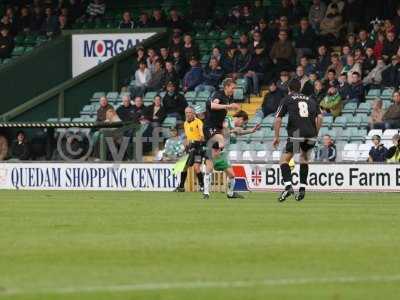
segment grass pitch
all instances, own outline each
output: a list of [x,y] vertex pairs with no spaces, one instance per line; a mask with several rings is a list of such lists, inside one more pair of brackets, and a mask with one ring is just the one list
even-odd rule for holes
[[62,192],[0,191],[0,299],[183,299],[308,299],[400,299],[400,194],[371,193],[359,194],[310,193],[304,202],[296,203],[293,198],[284,203],[276,203],[276,193],[252,193],[244,200],[227,200],[223,194],[214,194],[210,200],[204,201],[195,193],[83,192],[71,191]]

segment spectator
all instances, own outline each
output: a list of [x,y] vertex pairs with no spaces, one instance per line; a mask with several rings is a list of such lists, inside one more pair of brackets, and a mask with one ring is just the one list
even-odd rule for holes
[[59,29],[58,24],[57,17],[53,15],[52,9],[49,7],[47,7],[45,11],[45,16],[41,29],[41,33],[49,37],[51,37],[57,33]]
[[7,26],[9,29],[10,34],[14,36],[18,33],[19,26],[17,17],[14,12],[14,8],[12,7],[8,7],[6,10],[5,15],[3,19],[6,19]]
[[164,120],[166,115],[165,109],[164,108],[161,104],[162,101],[161,96],[157,95],[154,98],[153,103],[146,108],[145,115],[145,119],[152,123],[153,128],[158,127],[160,127]]
[[131,17],[131,15],[129,11],[125,11],[122,16],[122,20],[119,25],[119,28],[122,29],[132,29],[136,26],[135,25]]
[[399,134],[395,134],[392,139],[393,143],[393,146],[389,148],[386,155],[387,161],[387,162],[392,163],[400,163],[400,136]]
[[147,52],[147,58],[146,63],[147,61],[147,66],[150,72],[153,73],[155,70],[155,66],[156,62],[159,58],[154,48],[149,48]]
[[236,75],[236,77],[245,77],[249,83],[249,86],[252,86],[251,91],[255,94],[259,94],[259,84],[257,74],[251,69],[253,60],[253,56],[249,51],[247,46],[243,44],[239,45],[239,50],[238,54],[234,57],[234,72]]
[[384,45],[385,37],[385,35],[381,32],[380,31],[377,35],[377,37],[374,48],[374,54],[376,59],[378,59],[382,58],[382,53]]
[[278,16],[283,16],[288,17],[290,15],[291,11],[291,4],[290,0],[281,0],[280,7],[278,9]]
[[274,30],[274,40],[276,40],[280,37],[279,36],[280,31],[285,31],[287,34],[288,39],[291,39],[292,35],[292,29],[290,25],[289,27],[288,18],[285,16],[280,16],[278,20],[278,22],[275,29]]
[[174,117],[180,120],[184,120],[184,111],[185,109],[188,105],[186,100],[184,96],[177,91],[176,88],[175,84],[172,82],[168,82],[167,85],[167,92],[163,99],[163,107],[165,108],[165,112],[167,117]]
[[191,68],[185,75],[183,79],[183,90],[184,92],[196,90],[194,89],[203,82],[203,71],[201,65],[196,57],[192,57],[189,61]]
[[236,6],[232,8],[227,21],[227,25],[230,26],[240,28],[242,28],[243,24],[243,21],[240,12],[240,8],[237,6]]
[[140,96],[140,97],[144,95],[146,91],[148,84],[151,79],[151,73],[147,66],[146,62],[142,61],[140,62],[139,63],[139,67],[137,71],[135,73],[135,78],[133,82],[131,82],[130,90],[131,94],[133,97]]
[[139,17],[139,21],[137,23],[137,27],[140,28],[147,28],[151,27],[151,23],[148,14],[145,12],[141,12]]
[[383,43],[382,56],[386,63],[387,62],[388,62],[392,56],[394,56],[397,52],[400,44],[399,43],[398,38],[397,40],[394,32],[388,32],[386,36],[387,38]]
[[352,75],[352,80],[350,86],[350,91],[345,100],[345,103],[354,102],[358,104],[361,102],[364,102],[365,93],[363,84],[361,78],[360,73],[356,72],[355,71]]
[[378,98],[374,100],[372,104],[372,108],[368,123],[368,127],[371,129],[372,128],[376,128],[375,125],[376,124],[382,124],[383,120],[383,113],[384,115],[383,108],[383,101],[380,99]]
[[309,81],[308,75],[307,77],[305,74],[304,69],[302,66],[298,66],[296,69],[296,74],[295,79],[299,80],[299,81],[301,84],[301,93],[302,93],[309,96],[313,93],[313,86]]
[[369,47],[366,50],[365,54],[366,54],[364,61],[363,59],[362,67],[363,77],[367,76],[376,66],[377,62],[376,57],[375,59],[373,48]]
[[170,18],[167,26],[173,30],[177,30],[181,32],[190,31],[190,29],[182,17],[179,16],[177,11],[175,8],[171,8],[170,11]]
[[64,30],[69,30],[70,28],[69,23],[66,16],[64,15],[60,15],[58,18],[58,25],[57,32],[55,32],[55,34],[59,34]]
[[218,88],[223,76],[223,71],[219,64],[218,60],[215,58],[211,58],[209,64],[209,66],[204,69],[203,72],[203,82],[195,88],[196,93],[197,92],[204,91],[208,91],[211,93],[218,89]]
[[137,118],[141,124],[146,123],[145,117],[146,111],[146,107],[144,104],[143,98],[140,96],[136,96],[134,100],[133,109],[134,113],[136,114]]
[[[271,80],[273,75],[272,66],[272,62],[269,57],[263,45],[264,44],[260,44],[255,47],[255,52],[253,55],[252,61],[250,69],[255,72],[258,78],[259,83],[260,82],[267,82]],[[258,94],[260,90],[259,88],[255,90],[257,91],[258,89]]]
[[273,44],[275,40],[275,38],[274,33],[272,29],[268,27],[268,22],[264,19],[260,19],[259,23],[258,24],[255,28],[255,30],[259,31],[262,37],[262,39],[265,43],[267,48],[266,49],[268,53],[269,53]]
[[173,51],[173,61],[174,67],[179,77],[179,78],[183,78],[183,77],[185,74],[187,69],[187,65],[186,61],[181,55],[180,49],[179,48],[175,48]]
[[359,37],[358,42],[356,45],[356,48],[363,49],[361,50],[365,51],[369,48],[372,48],[373,50],[374,45],[372,41],[369,37],[367,30],[363,29],[362,28],[359,32],[358,37]]
[[338,84],[338,91],[342,99],[346,99],[347,97],[350,93],[350,86],[347,80],[347,76],[346,73],[341,73],[338,79],[339,86]]
[[237,46],[233,39],[231,35],[228,35],[224,40],[224,51],[228,51],[230,49],[237,48]]
[[288,91],[288,86],[290,78],[290,76],[289,72],[285,71],[282,71],[280,74],[280,78],[277,82],[277,86],[279,90],[283,92],[285,96],[288,95],[289,89]]
[[292,45],[291,41],[288,40],[288,33],[285,31],[279,31],[278,41],[274,43],[270,53],[270,56],[274,63],[279,73],[282,70],[291,70],[293,61],[295,57],[295,51]]
[[210,59],[214,58],[215,59],[217,60],[220,65],[222,56],[220,48],[218,46],[214,46],[216,47],[213,47]]
[[138,123],[138,117],[131,102],[131,101],[130,97],[125,95],[122,99],[122,105],[117,108],[116,112],[117,114],[120,119],[124,122],[133,122]]
[[44,16],[41,7],[35,6],[32,13],[30,29],[31,32],[38,32],[41,30],[43,22],[44,22]]
[[[166,61],[165,66],[165,83],[167,83],[171,81],[175,83],[175,85],[179,85],[179,76],[174,67],[174,65],[172,61]],[[163,87],[166,88],[166,85]]]
[[339,74],[341,74],[343,69],[343,65],[342,65],[340,60],[338,54],[334,53],[331,56],[331,65],[329,66],[325,75],[325,77],[327,77],[329,72],[332,70],[336,71],[335,72],[335,76],[339,76]]
[[330,135],[328,134],[327,134],[323,136],[323,144],[317,151],[315,160],[321,162],[335,162],[336,160],[336,147]]
[[21,14],[19,18],[19,27],[18,31],[26,33],[28,33],[30,30],[32,20],[28,7],[24,6],[21,9]]
[[225,74],[230,74],[234,73],[234,69],[235,59],[237,51],[237,48],[233,46],[232,46],[226,50],[223,55],[221,61],[221,65],[223,70]]
[[330,62],[330,57],[326,46],[324,45],[320,45],[318,48],[318,54],[316,64],[316,71],[318,75],[320,78],[324,77],[329,66]]
[[337,88],[339,85],[339,83],[337,79],[336,78],[336,73],[334,69],[329,69],[331,70],[328,70],[326,79],[323,82],[324,85],[327,90],[332,87]]
[[92,0],[89,4],[87,8],[86,13],[87,15],[89,20],[92,21],[96,19],[102,19],[105,13],[106,7],[105,3],[103,1],[99,0]]
[[162,63],[158,58],[155,63],[155,67],[153,73],[152,71],[151,77],[147,84],[147,88],[146,91],[151,91],[156,92],[160,91],[163,87],[165,83],[165,73],[162,64]]
[[291,0],[291,9],[289,12],[288,18],[290,23],[292,24],[296,24],[297,23],[303,18],[306,16],[306,12],[305,9],[302,4],[299,0]]
[[241,14],[243,26],[246,31],[250,31],[255,21],[249,5],[248,4],[244,4],[242,7],[242,14]]
[[391,128],[395,129],[400,128],[400,92],[398,91],[397,91],[393,93],[393,102],[394,102],[386,111],[383,116],[384,128],[386,129]]
[[313,0],[313,4],[310,8],[308,17],[310,23],[314,29],[318,31],[321,22],[325,16],[326,9],[326,5],[322,2],[319,0]]
[[341,55],[340,59],[342,66],[345,66],[347,63],[347,57],[352,54],[352,50],[348,44],[347,44],[342,47]]
[[106,118],[106,113],[108,110],[113,108],[113,106],[108,103],[108,101],[107,97],[103,96],[104,97],[101,97],[99,101],[100,105],[99,110],[98,108],[97,113],[96,122],[105,122]]
[[314,67],[309,61],[310,60],[306,57],[308,56],[302,56],[300,59],[300,64],[304,69],[306,75],[309,76],[310,76],[310,74],[315,72]]
[[19,131],[16,136],[16,140],[13,141],[11,148],[11,157],[12,159],[23,160],[28,160],[30,157],[30,148],[25,134],[23,131]]
[[323,99],[320,104],[321,108],[325,113],[326,114],[330,114],[334,117],[340,116],[342,111],[342,100],[340,95],[335,87],[330,87],[328,90],[327,94]]
[[323,36],[321,37],[327,44],[331,45],[335,45],[337,44],[340,32],[343,26],[343,20],[341,15],[336,4],[332,4],[331,9],[331,11],[327,13],[323,19],[320,24],[320,34]]
[[395,56],[393,56],[391,60],[391,64],[388,65],[382,73],[382,83],[384,86],[397,87],[399,86],[400,82],[400,78],[399,69],[400,71],[399,57]]
[[317,36],[314,30],[310,25],[307,18],[303,18],[300,22],[300,27],[299,32],[298,32],[294,41],[298,60],[299,61],[301,57],[306,56],[312,56],[314,48],[315,48],[315,43],[317,39]]
[[106,112],[106,118],[104,122],[107,123],[114,123],[121,122],[121,120],[118,115],[114,109],[115,108],[109,108]]
[[370,150],[369,153],[368,162],[385,162],[387,153],[387,150],[381,142],[381,137],[378,135],[374,135],[372,138],[373,145]]
[[278,89],[277,85],[275,81],[271,81],[268,86],[268,93],[265,94],[261,108],[262,116],[264,118],[271,114],[275,114],[277,110],[281,102],[281,101],[285,96],[284,92],[282,90]]
[[176,34],[173,34],[171,43],[169,48],[173,51],[177,49],[182,53],[183,43],[182,38],[181,40],[181,35],[178,33],[174,33]]
[[183,142],[179,137],[178,132],[176,128],[172,128],[170,131],[170,136],[166,141],[163,153],[163,159],[168,160],[175,160],[182,156],[185,152],[185,147]]
[[373,86],[380,87],[382,82],[382,74],[383,72],[387,67],[382,59],[378,59],[377,62],[376,66],[373,68],[363,80],[363,84],[371,87],[371,85]]
[[167,25],[167,24],[162,13],[162,10],[160,9],[157,9],[153,10],[153,11],[151,23],[151,27],[158,28],[166,27]]
[[137,49],[136,57],[135,57],[133,69],[136,71],[139,67],[139,63],[141,62],[145,62],[147,65],[147,57],[145,51],[145,49],[141,46],[140,45]]
[[262,36],[260,32],[258,31],[254,31],[253,34],[252,43],[251,41],[250,48],[251,52],[254,53],[256,48],[256,47],[260,45],[263,49],[265,48],[265,44],[263,40],[262,41]]
[[354,57],[353,55],[348,55],[347,58],[347,62],[345,66],[343,68],[342,73],[346,73],[347,75],[347,79],[349,84],[352,84],[353,78],[353,73],[356,73],[361,74],[362,72],[361,67],[359,63],[355,62]]
[[188,64],[191,57],[196,57],[197,59],[200,55],[200,54],[199,50],[196,44],[194,43],[190,34],[185,34],[184,37],[184,43],[182,49],[182,54]]
[[0,30],[0,59],[2,59],[9,58],[14,48],[14,42],[13,38],[9,35],[9,32],[7,28],[6,27],[2,27]]
[[160,58],[164,64],[167,61],[172,59],[170,55],[169,49],[166,47],[161,47],[160,50],[160,56],[159,60]]
[[250,42],[248,36],[246,32],[244,32],[240,35],[239,40],[238,46],[240,47],[242,45],[246,47],[249,47],[250,46]]
[[323,83],[319,80],[318,80],[314,82],[314,90],[312,96],[312,97],[319,105],[321,102],[324,98],[326,94],[326,92],[324,88]]

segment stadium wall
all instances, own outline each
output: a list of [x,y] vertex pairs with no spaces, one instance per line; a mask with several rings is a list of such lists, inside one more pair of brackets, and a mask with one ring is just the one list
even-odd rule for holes
[[[167,163],[123,163],[119,164],[105,163],[0,163],[0,189],[55,190],[66,190],[70,189],[81,190],[148,191],[172,191],[179,183],[179,178],[172,173],[173,164]],[[315,163],[310,165],[308,189],[313,191],[358,192],[400,192],[400,165],[396,164],[319,164]],[[236,177],[236,183],[235,190],[240,191],[274,191],[283,189],[282,175],[281,177],[279,165],[238,164],[233,166]],[[219,172],[214,177],[221,181],[214,181],[213,191],[223,191],[224,180]],[[295,169],[293,179],[294,187],[298,184],[297,168]],[[192,181],[190,190],[195,191],[197,186]],[[193,181],[195,176],[188,177]]]

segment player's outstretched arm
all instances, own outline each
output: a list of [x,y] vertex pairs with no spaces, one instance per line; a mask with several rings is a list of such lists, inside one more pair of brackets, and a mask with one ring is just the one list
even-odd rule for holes
[[275,119],[274,126],[275,135],[274,138],[272,145],[276,148],[279,145],[280,141],[280,131],[282,123],[282,118],[277,116]]
[[220,103],[219,99],[214,99],[211,103],[211,109],[214,110],[236,110],[240,109],[240,105],[235,103],[227,104],[220,104],[219,101]]

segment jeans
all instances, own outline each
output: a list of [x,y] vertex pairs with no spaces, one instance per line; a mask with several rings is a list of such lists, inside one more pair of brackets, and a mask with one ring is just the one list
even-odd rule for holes
[[256,72],[251,71],[243,76],[248,80],[249,84],[249,86],[252,86],[252,88],[251,90],[253,94],[259,94],[260,90],[259,83],[259,78]]

